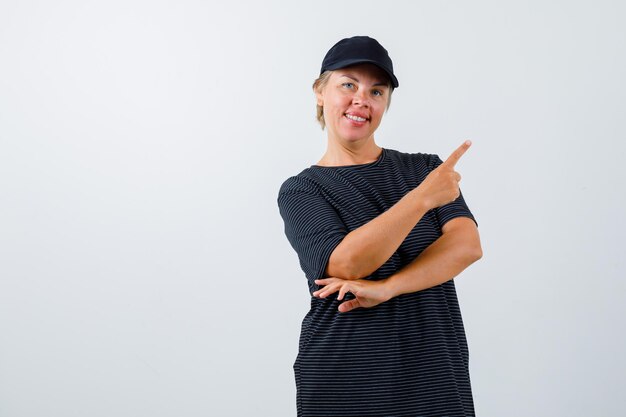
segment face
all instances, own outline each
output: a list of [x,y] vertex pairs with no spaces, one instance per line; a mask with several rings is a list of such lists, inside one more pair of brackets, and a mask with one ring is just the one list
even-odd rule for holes
[[324,118],[328,131],[329,138],[344,142],[365,142],[373,138],[373,134],[381,122],[388,100],[390,92],[385,72],[373,64],[360,64],[337,70],[332,73],[327,83],[321,91],[316,92],[317,104],[323,106]]

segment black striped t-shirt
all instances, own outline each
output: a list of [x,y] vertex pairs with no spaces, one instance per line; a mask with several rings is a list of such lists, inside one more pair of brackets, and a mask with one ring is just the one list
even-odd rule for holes
[[[337,294],[321,299],[311,296],[310,310],[303,319],[298,352],[294,365],[297,393],[297,416],[386,417],[405,416],[474,416],[474,411],[469,372],[469,352],[453,279],[442,284],[414,293],[401,295],[372,308],[359,308],[346,313],[339,313]],[[286,236],[297,254],[311,293],[320,288],[313,281],[322,278],[331,253],[346,235],[386,211],[420,183],[442,160],[435,154],[409,153],[383,148],[380,157],[372,163],[334,167],[312,166],[287,179],[280,188],[277,200]],[[393,274],[409,263],[440,236],[442,226],[454,217],[465,216],[475,221],[461,194],[455,201],[426,213],[391,257],[377,270],[365,279],[383,279]],[[346,294],[344,301],[353,298],[352,294]]]

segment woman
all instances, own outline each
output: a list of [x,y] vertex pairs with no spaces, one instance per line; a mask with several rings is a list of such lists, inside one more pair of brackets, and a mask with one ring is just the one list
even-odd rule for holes
[[472,143],[466,141],[444,163],[436,154],[408,153],[380,147],[375,142],[374,135],[389,104],[392,92],[399,85],[386,49],[371,37],[357,36],[341,40],[330,49],[323,61],[320,76],[313,85],[317,101],[318,119],[328,132],[328,150],[318,163],[287,179],[281,186],[277,200],[288,240],[297,253],[311,293],[311,308],[303,320],[298,355],[294,364],[298,416],[475,416],[469,374],[469,354],[453,278],[482,256],[477,224],[459,189],[460,175],[454,171],[455,164]]

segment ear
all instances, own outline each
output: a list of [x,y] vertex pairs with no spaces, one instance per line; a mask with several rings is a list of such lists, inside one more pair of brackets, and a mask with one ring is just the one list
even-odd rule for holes
[[323,106],[324,99],[323,92],[319,87],[315,92],[317,103],[318,106]]

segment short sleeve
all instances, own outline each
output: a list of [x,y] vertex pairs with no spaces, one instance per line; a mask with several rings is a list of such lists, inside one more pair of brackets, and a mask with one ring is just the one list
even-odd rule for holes
[[[478,224],[475,218],[469,209],[466,203],[461,190],[459,189],[460,193],[459,197],[452,202],[436,208],[433,210],[439,222],[440,227],[450,220],[457,217],[467,217],[473,220],[478,228]],[[433,170],[443,162],[437,154],[430,155],[429,171]]]
[[317,279],[323,278],[329,258],[334,250],[348,233],[347,228],[332,205],[311,185],[295,177],[291,177],[281,186],[277,200],[280,214],[284,222],[284,230],[287,238],[299,257],[301,267],[310,283]]

